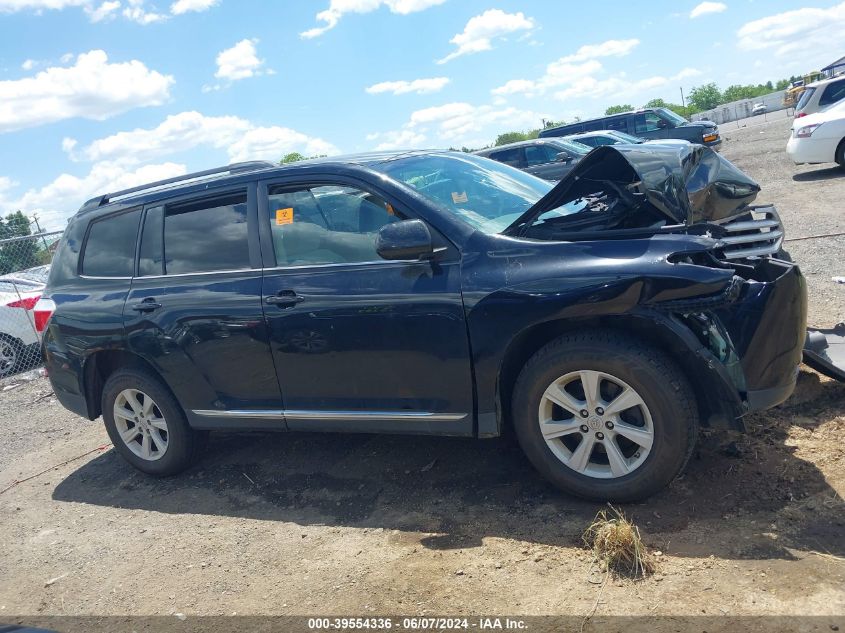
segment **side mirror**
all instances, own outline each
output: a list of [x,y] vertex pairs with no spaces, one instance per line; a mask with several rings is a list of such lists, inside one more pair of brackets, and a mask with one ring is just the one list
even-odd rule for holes
[[376,239],[376,250],[379,256],[387,260],[409,260],[424,259],[433,255],[434,249],[431,234],[427,226],[423,221],[415,219],[391,223],[384,226],[379,230]]
[[570,155],[565,152],[561,152],[555,155],[555,162],[569,163],[572,159]]

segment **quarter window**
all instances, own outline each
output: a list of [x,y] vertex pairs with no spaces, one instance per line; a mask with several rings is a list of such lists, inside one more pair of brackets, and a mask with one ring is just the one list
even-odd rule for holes
[[845,79],[829,84],[825,89],[819,101],[819,106],[825,106],[836,102],[845,98]]
[[279,188],[271,190],[269,198],[269,217],[277,266],[293,266],[366,262],[379,260],[375,245],[377,231],[387,224],[403,219],[393,206],[378,196],[357,188],[337,185],[327,185],[294,190]]
[[110,216],[92,223],[86,242],[82,260],[82,274],[99,277],[131,277],[134,273],[135,250],[140,218],[140,209],[117,215]]
[[179,205],[168,206],[164,214],[164,274],[179,274],[246,269],[250,267],[248,237],[246,194],[233,194],[225,197]]

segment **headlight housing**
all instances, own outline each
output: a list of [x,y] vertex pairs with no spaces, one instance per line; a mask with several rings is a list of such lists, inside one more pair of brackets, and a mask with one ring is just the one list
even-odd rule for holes
[[795,138],[807,138],[811,137],[815,130],[819,128],[823,123],[818,123],[801,127],[796,129],[794,133]]

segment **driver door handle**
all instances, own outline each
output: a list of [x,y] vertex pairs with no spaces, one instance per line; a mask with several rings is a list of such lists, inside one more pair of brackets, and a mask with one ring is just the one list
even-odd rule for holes
[[265,303],[271,305],[275,305],[281,308],[291,307],[304,301],[304,297],[297,295],[293,290],[282,290],[275,295],[265,296]]

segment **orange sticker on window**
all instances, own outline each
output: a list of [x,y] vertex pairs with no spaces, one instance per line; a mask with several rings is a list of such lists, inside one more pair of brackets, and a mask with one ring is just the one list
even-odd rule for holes
[[466,192],[452,192],[451,196],[454,204],[463,203],[467,203],[468,199]]
[[277,226],[289,224],[293,223],[294,216],[293,215],[293,208],[285,208],[276,210],[276,224]]
[[395,216],[395,211],[391,204],[386,202],[385,204],[388,215]]

